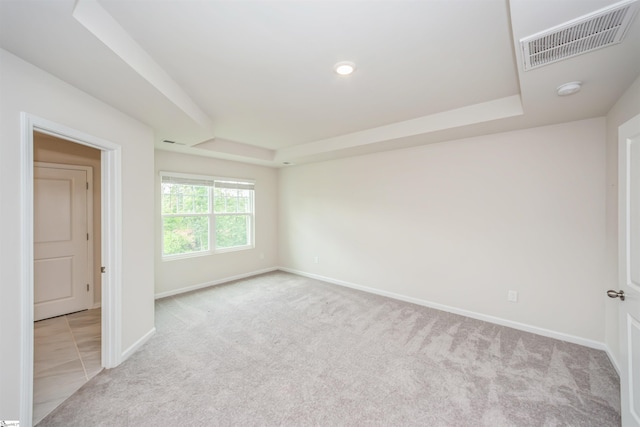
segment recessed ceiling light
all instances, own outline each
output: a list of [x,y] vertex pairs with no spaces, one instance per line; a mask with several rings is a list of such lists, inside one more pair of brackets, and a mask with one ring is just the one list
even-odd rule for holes
[[560,96],[565,96],[574,94],[580,91],[581,89],[582,82],[578,81],[574,81],[574,82],[565,83],[557,88],[557,95]]
[[351,62],[346,61],[342,61],[334,65],[334,69],[337,74],[345,76],[350,74],[354,72],[355,70],[355,64]]

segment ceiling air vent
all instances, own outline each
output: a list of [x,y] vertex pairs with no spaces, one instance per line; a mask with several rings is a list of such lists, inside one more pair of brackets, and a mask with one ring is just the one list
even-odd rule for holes
[[627,0],[612,5],[555,27],[521,39],[520,43],[522,48],[524,60],[524,67],[526,71],[598,49],[620,43],[624,37],[629,26],[632,21],[637,9],[637,0]]

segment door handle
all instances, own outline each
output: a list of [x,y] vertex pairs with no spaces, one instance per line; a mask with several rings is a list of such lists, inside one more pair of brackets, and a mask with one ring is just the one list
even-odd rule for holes
[[623,290],[618,291],[612,290],[608,290],[607,292],[607,296],[608,296],[611,298],[620,298],[621,302],[625,300],[625,295]]

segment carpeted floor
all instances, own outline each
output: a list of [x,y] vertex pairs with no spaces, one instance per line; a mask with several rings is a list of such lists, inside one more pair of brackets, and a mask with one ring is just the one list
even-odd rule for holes
[[619,378],[603,352],[443,312],[356,291],[281,272],[273,273],[156,301],[156,336],[118,368],[102,371],[38,425],[42,426],[252,426],[256,425],[319,426],[620,426]]

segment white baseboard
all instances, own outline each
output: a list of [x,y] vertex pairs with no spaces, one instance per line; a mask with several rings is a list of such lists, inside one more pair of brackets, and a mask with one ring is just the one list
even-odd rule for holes
[[121,358],[120,363],[124,362],[129,357],[140,348],[154,335],[156,331],[155,327],[154,327],[132,345],[123,352]]
[[277,267],[272,267],[270,268],[264,269],[246,273],[212,281],[194,285],[181,288],[169,291],[161,292],[155,294],[155,299],[158,299],[180,294],[183,293],[196,290],[221,284],[262,274],[278,270],[280,269]]
[[292,269],[280,266],[280,270],[294,274],[315,279],[334,284],[359,290],[366,292],[391,298],[468,317],[540,335],[596,349],[605,351],[608,355],[617,370],[618,368],[616,362],[608,348],[604,343],[568,334],[505,319],[441,304],[373,288],[315,274]]

